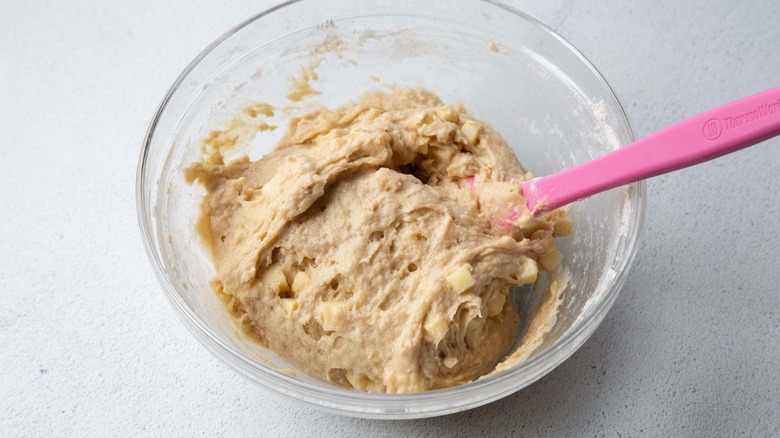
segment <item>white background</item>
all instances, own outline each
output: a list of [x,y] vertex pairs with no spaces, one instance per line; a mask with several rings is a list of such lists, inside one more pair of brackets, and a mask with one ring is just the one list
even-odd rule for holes
[[[134,187],[137,158],[147,124],[167,88],[192,58],[227,29],[272,4],[268,1],[100,1],[59,2],[3,0],[0,4],[0,309],[0,436],[373,436],[406,435],[477,436],[518,434],[552,436],[780,436],[780,143],[777,139],[708,164],[650,181],[648,219],[635,267],[614,307],[594,336],[568,361],[533,386],[498,402],[462,414],[420,421],[368,421],[323,414],[250,385],[206,352],[184,328],[166,301],[145,257],[136,223]],[[780,9],[775,1],[582,1],[512,1],[568,38],[598,66],[620,96],[640,137],[687,116],[780,84]]]

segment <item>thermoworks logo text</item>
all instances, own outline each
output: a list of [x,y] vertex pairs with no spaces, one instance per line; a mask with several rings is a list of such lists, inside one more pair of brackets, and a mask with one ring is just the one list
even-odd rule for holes
[[713,118],[706,121],[702,130],[704,136],[709,140],[714,140],[720,137],[724,131],[731,130],[760,120],[768,116],[780,115],[780,98],[776,101],[759,105],[755,109],[733,116],[726,117],[722,119]]

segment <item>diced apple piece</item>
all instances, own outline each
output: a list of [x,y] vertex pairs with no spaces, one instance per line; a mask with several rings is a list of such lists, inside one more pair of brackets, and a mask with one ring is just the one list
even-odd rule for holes
[[359,390],[363,388],[365,376],[356,375],[352,372],[347,372],[345,376],[348,382],[352,385],[353,389],[357,389]]
[[481,129],[478,123],[472,120],[468,120],[462,125],[461,129],[465,137],[466,137],[470,144],[476,144],[477,140],[478,140]]
[[437,343],[445,337],[449,330],[449,325],[446,319],[442,315],[431,316],[429,315],[425,320],[423,327],[428,339],[435,343]]
[[459,268],[452,273],[447,277],[447,281],[450,285],[458,294],[462,294],[472,287],[473,287],[475,283],[474,279],[468,269],[464,266]]
[[563,256],[560,251],[556,248],[552,248],[550,251],[539,257],[538,261],[542,265],[544,269],[548,271],[552,271],[556,269],[560,264],[562,260]]
[[536,281],[538,274],[538,268],[537,263],[533,260],[527,257],[523,263],[522,270],[516,281],[517,281],[517,285],[521,285],[533,283]]
[[293,298],[282,298],[281,301],[281,306],[287,316],[291,316],[294,311],[298,309],[299,305],[298,301]]
[[435,114],[441,119],[448,122],[457,123],[459,119],[457,112],[455,112],[453,108],[449,106],[441,106],[443,107],[438,107],[434,109]]
[[573,230],[573,222],[570,217],[566,216],[562,216],[555,222],[553,231],[554,235],[559,236],[567,236],[572,234]]
[[268,281],[268,282],[274,291],[281,294],[290,290],[285,276],[281,268],[276,265],[268,267],[263,276],[264,280]]
[[338,322],[342,315],[345,309],[347,304],[343,302],[322,302],[319,307],[319,321],[323,329],[327,331],[335,331],[338,325]]
[[488,317],[493,317],[501,313],[505,304],[506,300],[506,296],[500,293],[493,296],[488,300],[487,305],[487,311]]
[[310,283],[310,278],[308,274],[304,271],[299,271],[295,276],[292,283],[291,287],[292,291],[296,296],[300,294],[306,286]]

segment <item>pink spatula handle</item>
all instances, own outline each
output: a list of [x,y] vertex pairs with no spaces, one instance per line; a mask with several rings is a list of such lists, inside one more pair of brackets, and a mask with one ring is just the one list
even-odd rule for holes
[[586,163],[555,174],[529,180],[521,187],[529,208],[537,214],[552,210],[586,197],[626,184],[701,163],[750,146],[780,134],[780,86],[736,101],[687,119],[615,151]]

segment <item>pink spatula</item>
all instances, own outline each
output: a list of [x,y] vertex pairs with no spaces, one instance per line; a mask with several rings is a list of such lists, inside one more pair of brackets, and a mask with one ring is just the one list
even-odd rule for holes
[[527,201],[528,208],[538,215],[589,196],[623,185],[698,164],[751,146],[780,134],[780,86],[733,102],[687,119],[615,151],[583,164],[551,175],[532,179],[523,183],[521,192]]

